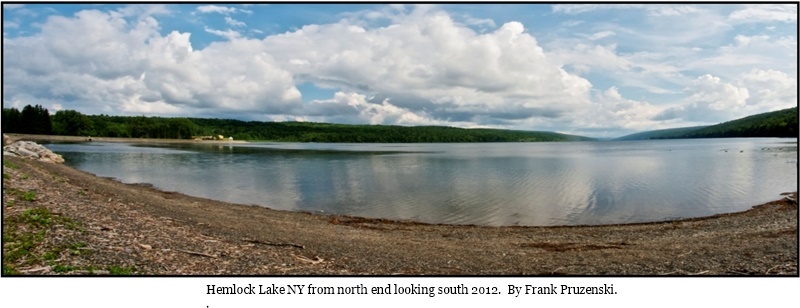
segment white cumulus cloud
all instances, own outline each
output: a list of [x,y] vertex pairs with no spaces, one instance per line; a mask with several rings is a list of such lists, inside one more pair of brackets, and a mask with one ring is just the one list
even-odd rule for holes
[[589,36],[589,39],[592,40],[597,40],[613,36],[616,34],[612,31],[600,31],[602,32],[597,32]]
[[594,11],[607,10],[629,10],[636,9],[645,11],[647,15],[656,17],[661,16],[677,16],[699,12],[700,10],[694,6],[689,5],[641,4],[558,4],[552,6],[552,12],[557,13],[568,14],[572,15],[585,13]]
[[750,96],[749,90],[744,87],[740,87],[723,81],[718,77],[712,75],[706,74],[695,79],[685,90],[689,96],[681,101],[679,105],[667,109],[652,118],[654,120],[668,120],[679,119],[684,121],[708,124],[713,124],[735,118],[744,115],[744,109],[747,101]]
[[227,38],[228,40],[232,40],[236,39],[241,38],[241,34],[237,31],[229,29],[225,30],[226,31],[212,29],[207,27],[205,27],[205,31],[212,34]]
[[751,4],[744,7],[745,8],[732,12],[729,16],[729,20],[739,23],[752,23],[776,21],[781,22],[797,22],[797,4]]
[[546,56],[534,37],[527,33],[521,23],[510,22],[489,33],[480,34],[456,22],[444,12],[433,11],[420,16],[413,15],[387,27],[365,28],[345,21],[327,25],[308,25],[296,31],[265,38],[267,49],[285,69],[304,81],[323,86],[390,98],[393,105],[439,120],[480,122],[490,118],[512,121],[532,117],[555,117],[588,103],[588,94],[591,84],[581,77],[567,73]]
[[645,130],[649,130],[669,127],[670,123],[651,120],[663,109],[644,101],[638,101],[625,98],[617,87],[613,86],[603,91],[597,91],[593,96],[592,103],[589,107],[582,110],[576,116],[573,130],[568,133],[606,137],[614,137]]
[[234,13],[238,11],[236,8],[226,7],[227,6],[209,5],[203,5],[205,6],[201,6],[197,7],[197,11],[198,11],[202,13],[210,13],[229,14]]
[[130,20],[115,12],[87,10],[76,13],[74,17],[52,16],[42,26],[42,31],[35,36],[9,39],[4,42],[6,64],[3,69],[4,101],[39,102],[47,103],[46,107],[59,104],[68,109],[77,109],[89,113],[141,114],[214,115],[218,112],[250,112],[254,114],[277,113],[288,111],[301,101],[301,95],[295,87],[291,74],[279,68],[270,55],[264,53],[261,42],[230,36],[232,41],[215,43],[201,50],[193,49],[189,34],[175,31],[163,36],[159,33],[159,23],[152,17]]
[[773,70],[768,70],[754,69],[743,74],[737,83],[740,87],[748,87],[750,95],[746,103],[748,108],[756,112],[760,112],[766,110],[770,111],[797,106],[797,95],[798,91],[797,86],[797,79],[790,76],[784,72]]
[[228,25],[236,27],[242,27],[246,26],[246,23],[239,21],[228,16],[225,16],[225,21]]

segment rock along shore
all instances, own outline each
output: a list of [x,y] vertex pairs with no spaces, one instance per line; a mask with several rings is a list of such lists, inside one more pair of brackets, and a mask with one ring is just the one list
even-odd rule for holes
[[61,155],[55,153],[45,147],[34,142],[21,140],[14,141],[9,137],[3,134],[3,156],[20,157],[36,160],[49,163],[64,163],[64,160]]

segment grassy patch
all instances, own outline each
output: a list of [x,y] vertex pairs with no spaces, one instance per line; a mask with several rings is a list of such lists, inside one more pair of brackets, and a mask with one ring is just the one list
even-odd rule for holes
[[3,160],[3,166],[13,169],[18,169],[19,167],[19,166],[12,162],[7,160]]
[[2,275],[18,275],[19,273],[16,269],[10,266],[9,266],[4,262],[2,265]]
[[9,194],[13,195],[22,199],[25,201],[31,202],[36,200],[36,192],[32,190],[30,191],[23,191],[18,189],[12,188],[11,188],[7,190]]
[[78,223],[67,217],[60,217],[60,220],[64,225],[67,229],[82,232],[86,231],[82,224]]
[[60,251],[58,250],[55,250],[47,252],[43,255],[43,258],[45,261],[52,262],[56,260],[60,254]]
[[41,227],[48,227],[52,226],[54,216],[48,209],[41,207],[36,208],[30,209],[23,212],[20,216],[23,222],[40,226]]
[[44,240],[44,231],[19,233],[8,229],[3,232],[4,251],[3,258],[3,270],[10,269],[14,269],[13,264],[17,263],[24,259],[26,264],[31,264],[36,263],[37,259],[31,252]]
[[[24,211],[20,216],[22,222],[46,228],[52,227],[53,225],[58,224],[62,225],[71,230],[82,231],[86,230],[81,225],[70,218],[61,216],[54,214],[46,208],[42,207],[38,207]],[[86,247],[85,243],[81,243],[79,247]]]
[[65,273],[77,270],[81,269],[80,268],[75,266],[67,265],[55,264],[51,267],[54,272],[59,273]]
[[49,248],[43,246],[47,232],[59,226],[83,232],[82,226],[69,218],[60,216],[43,207],[37,207],[23,211],[17,216],[4,218],[3,233],[2,237],[3,241],[3,274],[13,275],[20,273],[16,270],[16,266],[23,266],[47,263],[58,273],[71,271],[77,268],[55,264],[59,257],[67,253],[71,255],[80,255],[83,247],[88,245],[82,241],[66,245],[58,245]]
[[135,271],[135,267],[131,266],[124,267],[116,266],[109,266],[107,269],[111,275],[132,275]]
[[23,193],[22,197],[24,201],[26,201],[31,202],[36,200],[36,192],[34,191],[29,191],[24,193]]
[[69,253],[73,255],[80,255],[81,253],[81,249],[79,249],[87,246],[86,243],[82,242],[78,242],[68,246]]
[[10,175],[7,173],[3,173],[3,176],[2,176],[4,180],[9,179],[10,179]]

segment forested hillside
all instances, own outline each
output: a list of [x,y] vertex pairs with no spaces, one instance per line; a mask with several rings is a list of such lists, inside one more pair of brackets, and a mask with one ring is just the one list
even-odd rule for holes
[[659,139],[663,139],[672,136],[684,134],[688,132],[708,127],[709,126],[696,126],[692,127],[685,127],[648,131],[636,133],[613,139],[621,141],[624,140],[640,140]]
[[693,131],[680,135],[674,138],[710,138],[733,137],[798,137],[798,109],[795,107],[776,111],[759,114],[727,122]]
[[683,138],[715,138],[738,137],[798,137],[798,111],[797,107],[777,111],[758,114],[726,122],[711,126],[689,127],[642,132],[621,137],[614,140],[672,139]]
[[[301,122],[266,122],[223,119],[189,118],[170,118],[135,116],[85,115],[73,110],[61,110],[50,116],[47,110],[39,106],[30,108],[38,111],[38,122],[25,120],[25,108],[22,113],[13,108],[3,110],[3,131],[13,133],[25,133],[84,136],[140,138],[160,138],[189,139],[195,136],[214,136],[221,135],[239,140],[281,141],[288,142],[370,142],[393,143],[435,142],[526,142],[549,141],[577,141],[594,140],[586,137],[561,134],[552,132],[518,131],[494,129],[467,129],[439,126],[417,126],[355,125]],[[41,121],[50,118],[47,128]]]

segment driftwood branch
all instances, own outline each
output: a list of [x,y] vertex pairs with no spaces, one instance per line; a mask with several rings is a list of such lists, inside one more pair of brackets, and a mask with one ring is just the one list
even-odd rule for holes
[[315,265],[321,263],[325,262],[326,261],[318,256],[315,256],[314,259],[312,259],[302,256],[294,255],[294,257],[300,261],[313,264]]
[[282,246],[295,247],[301,249],[306,248],[302,245],[291,243],[282,243],[266,242],[258,240],[252,239],[243,239],[242,241],[250,243],[257,244],[272,246]]
[[704,275],[709,273],[712,271],[708,270],[702,271],[694,273],[689,273],[682,270],[676,270],[676,271],[661,273],[657,274],[660,275],[671,275],[676,274],[690,276],[700,275]]
[[174,249],[174,250],[185,253],[195,255],[207,257],[212,258],[218,258],[217,256],[203,253],[199,252],[185,250],[179,249]]
[[774,275],[783,275],[788,274],[784,271],[775,271],[777,272],[773,273],[772,274],[773,270],[780,268],[792,268],[793,265],[791,264],[778,264],[780,265],[776,265],[768,269],[765,273],[767,275],[773,274]]
[[24,273],[29,273],[44,272],[48,272],[52,269],[51,268],[50,266],[46,266],[42,267],[34,268],[31,269],[19,270],[19,272]]

